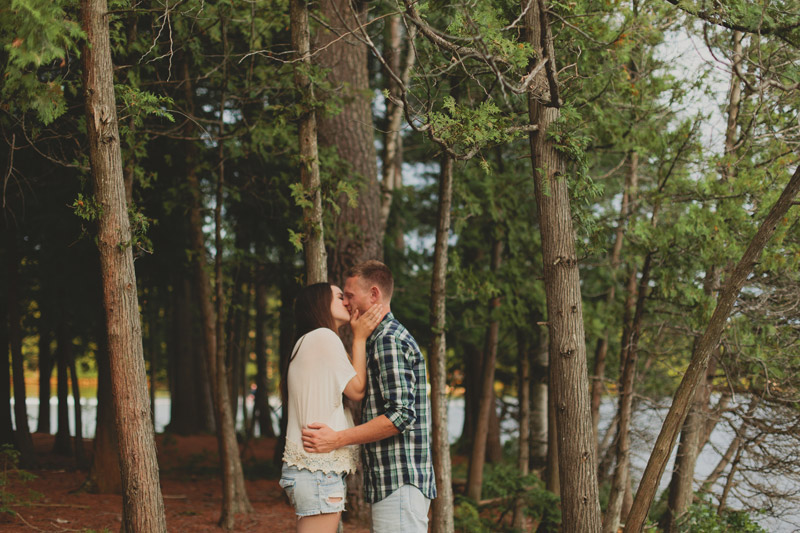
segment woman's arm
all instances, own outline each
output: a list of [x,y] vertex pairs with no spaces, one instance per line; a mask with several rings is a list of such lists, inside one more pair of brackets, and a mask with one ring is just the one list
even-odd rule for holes
[[357,309],[351,318],[350,322],[353,333],[352,356],[352,364],[357,374],[348,382],[343,392],[346,397],[355,401],[360,401],[365,395],[367,379],[366,374],[366,340],[385,315],[382,304],[375,304],[362,316]]

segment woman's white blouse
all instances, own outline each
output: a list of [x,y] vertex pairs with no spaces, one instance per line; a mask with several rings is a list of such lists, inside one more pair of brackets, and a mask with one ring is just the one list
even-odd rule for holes
[[328,453],[319,454],[305,452],[302,445],[302,429],[314,422],[322,422],[337,431],[353,427],[351,412],[343,407],[342,394],[347,384],[356,374],[339,336],[329,328],[318,328],[301,337],[293,349],[296,354],[289,367],[288,374],[288,420],[286,446],[283,457],[284,463],[312,471],[333,472],[355,472],[359,453],[357,446],[344,447]]

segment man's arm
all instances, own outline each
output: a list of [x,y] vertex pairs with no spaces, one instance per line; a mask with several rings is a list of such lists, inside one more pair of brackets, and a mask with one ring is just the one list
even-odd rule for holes
[[302,430],[302,436],[304,451],[312,453],[326,453],[345,446],[363,444],[378,441],[401,433],[386,415],[380,415],[366,423],[340,431],[335,431],[326,425],[319,423],[312,423],[306,428]]

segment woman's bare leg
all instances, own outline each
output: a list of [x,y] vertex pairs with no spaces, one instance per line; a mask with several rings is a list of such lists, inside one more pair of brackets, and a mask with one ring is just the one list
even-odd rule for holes
[[341,513],[326,513],[300,518],[297,524],[297,533],[336,533]]

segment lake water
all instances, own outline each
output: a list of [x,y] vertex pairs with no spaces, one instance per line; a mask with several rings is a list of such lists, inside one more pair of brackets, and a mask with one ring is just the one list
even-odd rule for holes
[[[631,462],[632,474],[637,481],[642,476],[649,454],[667,411],[663,406],[643,406],[636,411],[633,422]],[[771,478],[759,480],[794,493],[795,499],[780,502],[779,508],[772,511],[783,515],[779,518],[767,517],[757,517],[757,521],[769,532],[782,533],[800,533],[800,486],[793,486],[790,479]],[[698,459],[695,475],[696,479],[703,480],[710,474],[734,437],[734,433],[728,424],[721,422],[711,435],[710,445],[706,446]],[[448,415],[448,431],[450,442],[454,442],[460,437],[464,418],[464,398],[454,398],[449,402]],[[83,434],[84,438],[93,438],[95,430],[96,398],[81,398]],[[155,398],[155,429],[157,433],[163,432],[170,419],[170,398]],[[615,414],[616,402],[608,399],[601,404],[600,432],[602,436]],[[26,402],[30,427],[35,430],[38,414],[38,398],[29,398]],[[512,419],[506,419],[503,424],[501,438],[504,442],[516,435],[517,423]],[[671,473],[674,456],[674,451],[660,484],[659,493],[667,487]],[[278,398],[271,398],[270,403],[273,408],[273,427],[278,432],[279,402]],[[55,431],[57,424],[57,398],[51,398],[51,429]],[[70,396],[70,433],[75,435],[73,400]],[[727,501],[730,508],[741,507],[739,496],[732,494]],[[748,501],[760,505],[757,493],[746,497]],[[240,404],[237,419],[237,427],[241,429],[243,418]],[[252,411],[252,396],[248,401],[248,412]],[[758,472],[747,472],[748,477],[759,476]],[[715,487],[715,493],[721,493],[722,485]]]

